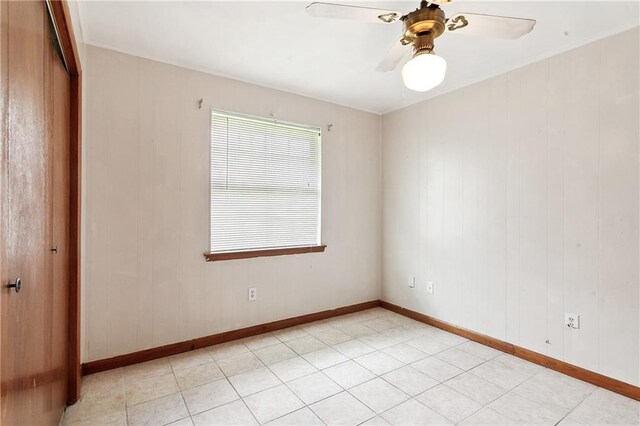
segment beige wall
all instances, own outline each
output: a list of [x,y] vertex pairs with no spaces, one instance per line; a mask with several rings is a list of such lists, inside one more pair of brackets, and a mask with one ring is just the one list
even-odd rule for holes
[[[92,47],[86,48],[86,190],[83,360],[89,361],[241,327],[378,298],[413,309],[636,385],[640,384],[639,175],[640,153],[638,29],[635,29],[381,117],[310,99]],[[205,263],[201,254],[208,249],[208,112],[211,107],[321,126],[333,123],[333,131],[323,133],[323,241],[329,246],[326,253],[212,263]],[[581,330],[569,330],[563,326],[564,312],[581,314]],[[258,302],[246,302],[246,290],[258,286]],[[405,285],[409,274],[418,277],[415,290]],[[426,294],[426,281],[435,283],[435,294]],[[198,98],[205,98],[202,111],[196,108]]]
[[[639,386],[640,382],[639,219],[639,32],[637,28],[382,117],[383,121],[383,299]],[[581,330],[573,330],[563,327],[564,311],[581,315]],[[408,275],[417,275],[418,284],[414,290],[406,285]],[[435,294],[426,294],[426,281],[434,282]]]
[[[381,170],[379,116],[315,100],[88,46],[86,50],[85,72],[87,96],[86,111],[86,238],[84,291],[86,295],[84,362],[229,330],[380,298]],[[207,263],[202,256],[209,246],[209,107],[262,116],[273,114],[279,119],[323,127],[323,241],[329,248],[323,253]],[[247,287],[258,287],[258,301],[247,302]],[[196,107],[199,98],[205,99],[202,110]],[[334,124],[330,133],[325,130],[328,123]]]

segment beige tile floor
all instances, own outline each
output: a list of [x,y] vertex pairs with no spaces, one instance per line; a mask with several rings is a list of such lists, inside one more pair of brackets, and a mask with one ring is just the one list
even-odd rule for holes
[[367,425],[392,424],[400,425],[437,424],[490,425],[565,425],[640,424],[640,403],[635,401],[380,308],[360,312],[89,376],[84,379],[81,401],[66,410],[64,425],[248,425],[261,424],[284,425],[360,424]]

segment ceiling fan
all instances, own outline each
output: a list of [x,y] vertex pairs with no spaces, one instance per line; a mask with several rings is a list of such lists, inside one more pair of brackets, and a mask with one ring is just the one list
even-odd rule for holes
[[444,79],[446,71],[446,60],[434,53],[434,40],[445,32],[489,36],[507,39],[516,39],[530,32],[536,24],[536,20],[511,17],[466,13],[459,13],[447,19],[440,6],[452,0],[422,0],[419,8],[406,14],[391,10],[317,2],[311,3],[306,9],[311,16],[325,18],[348,19],[371,23],[392,24],[401,21],[403,25],[402,37],[392,47],[376,70],[384,72],[395,70],[411,46],[413,53],[412,58],[405,64],[402,70],[403,81],[408,89],[424,92],[438,86]]

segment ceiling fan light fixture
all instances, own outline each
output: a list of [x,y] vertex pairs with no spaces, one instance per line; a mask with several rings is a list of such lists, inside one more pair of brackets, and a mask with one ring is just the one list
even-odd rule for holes
[[421,92],[425,92],[434,88],[443,82],[446,72],[447,63],[445,59],[435,54],[431,51],[424,51],[422,52],[417,52],[410,61],[405,64],[402,70],[402,76],[405,85],[408,89]]

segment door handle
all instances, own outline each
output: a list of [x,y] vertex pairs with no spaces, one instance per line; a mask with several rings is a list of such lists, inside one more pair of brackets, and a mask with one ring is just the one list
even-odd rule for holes
[[16,293],[19,293],[21,289],[22,283],[21,284],[21,280],[18,276],[18,278],[16,278],[15,283],[11,283],[7,285],[7,288],[14,288]]
[[54,246],[56,247],[51,248],[51,252],[53,252],[55,254],[59,253],[58,252],[58,246]]

